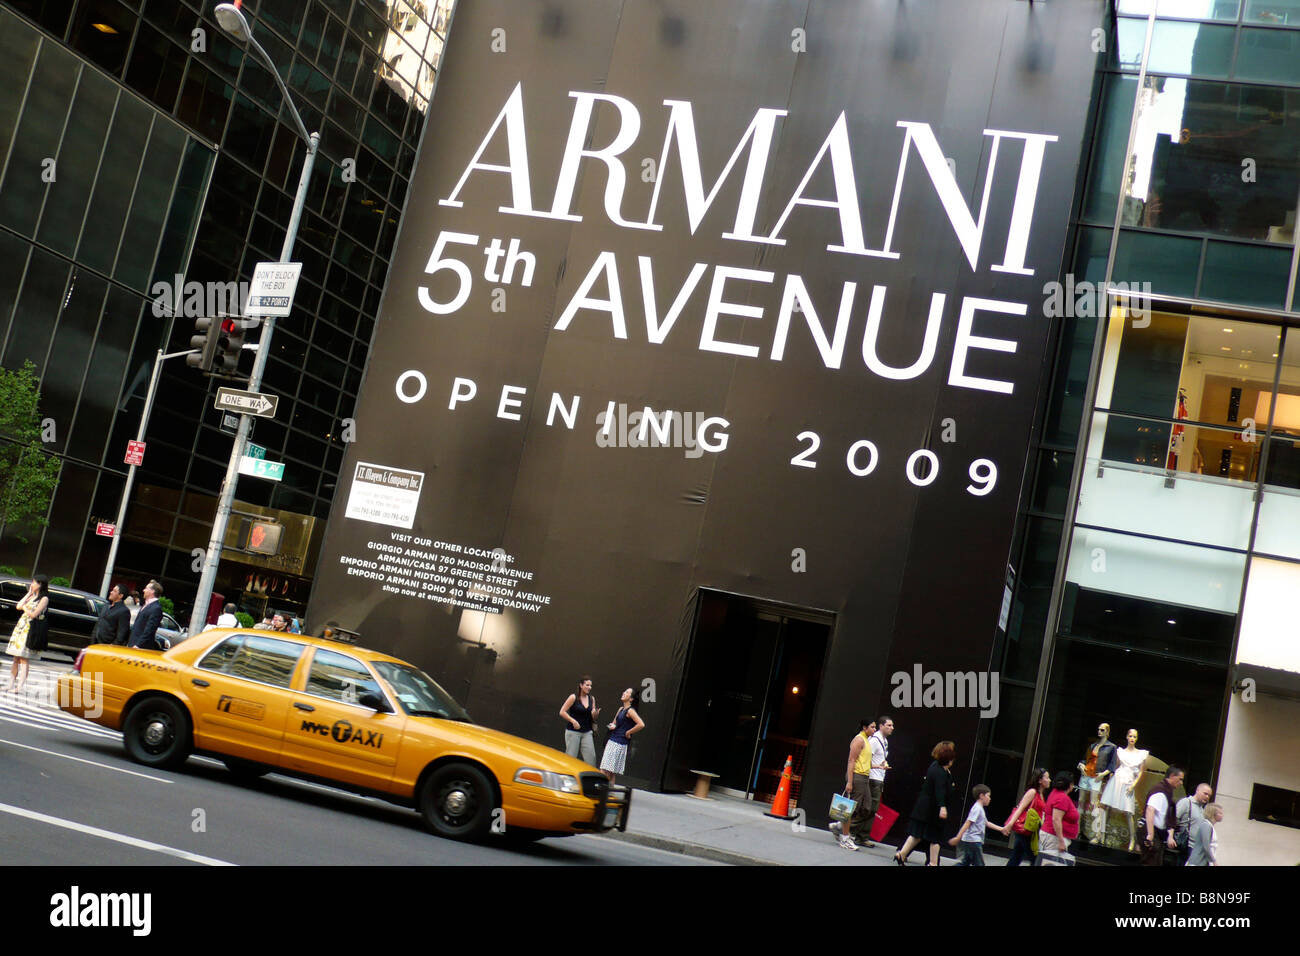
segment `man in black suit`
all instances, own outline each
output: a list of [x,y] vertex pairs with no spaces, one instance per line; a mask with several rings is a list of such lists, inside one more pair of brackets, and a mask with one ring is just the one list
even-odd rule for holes
[[91,644],[103,644],[126,645],[130,635],[131,621],[128,608],[123,603],[124,595],[120,587],[115,584],[108,594],[108,604],[99,615],[91,635]]
[[143,590],[145,601],[130,628],[130,646],[148,649],[161,649],[155,638],[162,619],[162,609],[158,599],[162,593],[162,586],[155,581],[150,581]]

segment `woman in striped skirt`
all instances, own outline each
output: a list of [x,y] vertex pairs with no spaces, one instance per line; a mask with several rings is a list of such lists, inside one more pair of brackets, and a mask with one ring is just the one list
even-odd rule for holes
[[645,725],[633,706],[634,698],[634,691],[629,686],[620,697],[621,706],[613,721],[607,726],[611,732],[604,749],[600,768],[612,784],[615,780],[616,774],[624,774],[629,737],[643,729]]

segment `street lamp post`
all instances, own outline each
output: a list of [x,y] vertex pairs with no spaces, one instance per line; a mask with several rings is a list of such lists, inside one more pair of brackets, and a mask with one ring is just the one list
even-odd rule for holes
[[[290,261],[320,138],[316,131],[309,134],[271,58],[252,35],[251,27],[236,2],[217,5],[214,14],[221,28],[251,48],[274,77],[302,138],[306,141],[307,151],[290,219],[279,258],[280,263]],[[189,633],[198,633],[206,625],[208,610],[238,481],[238,466],[246,448],[251,420],[249,415],[240,413],[240,420],[219,498],[190,621]],[[268,359],[276,319],[268,317],[263,319],[263,328],[248,385],[248,391],[258,391]]]
[[[110,546],[106,567],[101,586],[100,596],[107,599],[123,529],[127,507],[137,468],[134,463],[129,466]],[[189,350],[164,354],[160,348],[156,356],[145,400],[137,438],[140,443],[144,441],[160,374],[162,362],[168,359],[193,354],[198,350]]]

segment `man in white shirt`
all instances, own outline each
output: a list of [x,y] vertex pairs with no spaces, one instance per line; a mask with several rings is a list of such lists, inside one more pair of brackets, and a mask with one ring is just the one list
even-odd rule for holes
[[216,626],[224,628],[229,627],[233,628],[238,626],[238,621],[235,615],[238,608],[232,603],[228,603],[223,607],[223,612],[217,619]]
[[[868,804],[863,817],[862,825],[865,833],[869,834],[882,798],[884,781],[887,772],[890,768],[887,760],[888,752],[888,738],[894,730],[894,723],[891,716],[883,715],[877,722],[877,731],[868,738],[871,755],[870,769],[868,776]],[[864,845],[872,846],[869,840],[864,841]]]
[[1167,770],[1164,779],[1151,790],[1147,797],[1144,816],[1146,835],[1143,842],[1142,864],[1148,866],[1163,866],[1165,851],[1177,852],[1174,827],[1175,807],[1174,792],[1182,783],[1184,772],[1176,766],[1170,766]]

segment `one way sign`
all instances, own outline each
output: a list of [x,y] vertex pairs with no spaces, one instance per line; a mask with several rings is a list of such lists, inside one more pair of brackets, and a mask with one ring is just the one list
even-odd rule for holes
[[222,387],[218,391],[214,404],[217,409],[227,409],[262,417],[274,417],[278,404],[278,396]]

